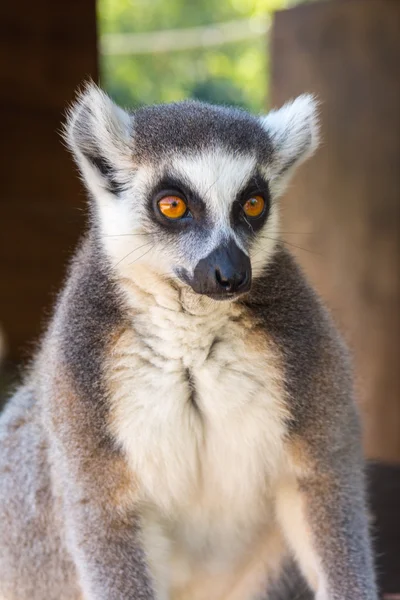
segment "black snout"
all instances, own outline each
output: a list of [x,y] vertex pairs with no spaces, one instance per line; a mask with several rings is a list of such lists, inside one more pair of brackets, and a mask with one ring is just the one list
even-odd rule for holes
[[228,292],[233,293],[239,290],[241,286],[246,280],[248,276],[248,271],[236,271],[233,264],[227,261],[221,261],[221,265],[218,265],[215,270],[215,277],[217,284],[224,292]]
[[222,299],[231,297],[245,292],[249,290],[251,285],[251,266],[249,258],[236,244],[232,239],[217,248],[207,256],[199,261],[194,271],[193,280],[189,282],[196,293],[204,294],[216,299]]

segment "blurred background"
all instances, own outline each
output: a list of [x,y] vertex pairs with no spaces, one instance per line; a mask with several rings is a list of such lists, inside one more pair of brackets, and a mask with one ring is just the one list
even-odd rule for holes
[[380,468],[371,467],[374,509],[379,522],[378,547],[385,590],[393,593],[400,588],[399,507],[400,415],[400,33],[400,3],[396,0],[317,0],[310,2],[282,0],[91,0],[39,0],[4,3],[0,14],[1,195],[0,222],[0,398],[6,398],[22,365],[27,363],[48,318],[72,251],[86,224],[85,194],[59,134],[67,107],[81,83],[90,77],[99,82],[120,105],[133,108],[144,104],[175,101],[190,97],[212,102],[240,106],[259,114],[305,91],[317,93],[321,103],[323,145],[317,155],[302,168],[282,201],[282,235],[329,306],[353,352],[357,379],[357,394],[365,425],[365,452]]

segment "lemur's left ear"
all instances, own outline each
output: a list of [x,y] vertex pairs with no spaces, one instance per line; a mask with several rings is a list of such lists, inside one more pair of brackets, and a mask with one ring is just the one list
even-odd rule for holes
[[318,103],[312,95],[304,94],[277,110],[271,111],[268,115],[261,117],[261,121],[271,140],[273,149],[273,169],[275,177],[289,175],[293,168],[312,154],[318,146],[319,140],[318,109]]
[[123,188],[133,167],[132,154],[132,140],[133,117],[114,104],[108,96],[93,83],[89,83],[69,110],[64,135],[67,143],[72,152],[90,191],[94,194],[105,191],[116,196]]

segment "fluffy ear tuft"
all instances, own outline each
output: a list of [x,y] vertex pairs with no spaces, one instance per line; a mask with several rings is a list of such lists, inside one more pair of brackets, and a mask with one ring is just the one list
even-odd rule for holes
[[277,176],[289,175],[293,168],[313,154],[319,143],[318,103],[315,97],[309,94],[303,94],[279,109],[273,111],[260,119],[271,140],[273,149],[274,170]]
[[133,118],[112,102],[108,96],[93,83],[88,83],[68,112],[64,133],[64,137],[74,156],[89,190],[96,194],[102,189],[116,195],[123,189],[127,176],[127,172],[133,168],[132,157],[132,142]]

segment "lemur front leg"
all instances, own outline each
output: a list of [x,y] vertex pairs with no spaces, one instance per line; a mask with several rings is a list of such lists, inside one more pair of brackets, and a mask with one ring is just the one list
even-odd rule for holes
[[[135,488],[131,481],[122,457],[107,451],[101,452],[97,448],[98,455],[92,460],[71,460],[70,454],[60,456],[59,451],[56,467],[62,483],[58,492],[62,500],[67,545],[75,565],[82,590],[82,600],[156,600],[141,544],[138,516],[132,496]],[[162,596],[157,596],[157,600],[161,600]]]
[[330,457],[330,468],[323,462],[314,464],[312,472],[305,472],[284,482],[279,486],[277,494],[277,511],[278,519],[299,566],[310,586],[315,592],[315,600],[377,600],[377,593],[365,500],[363,474],[359,462],[351,453],[339,452],[336,457]]

